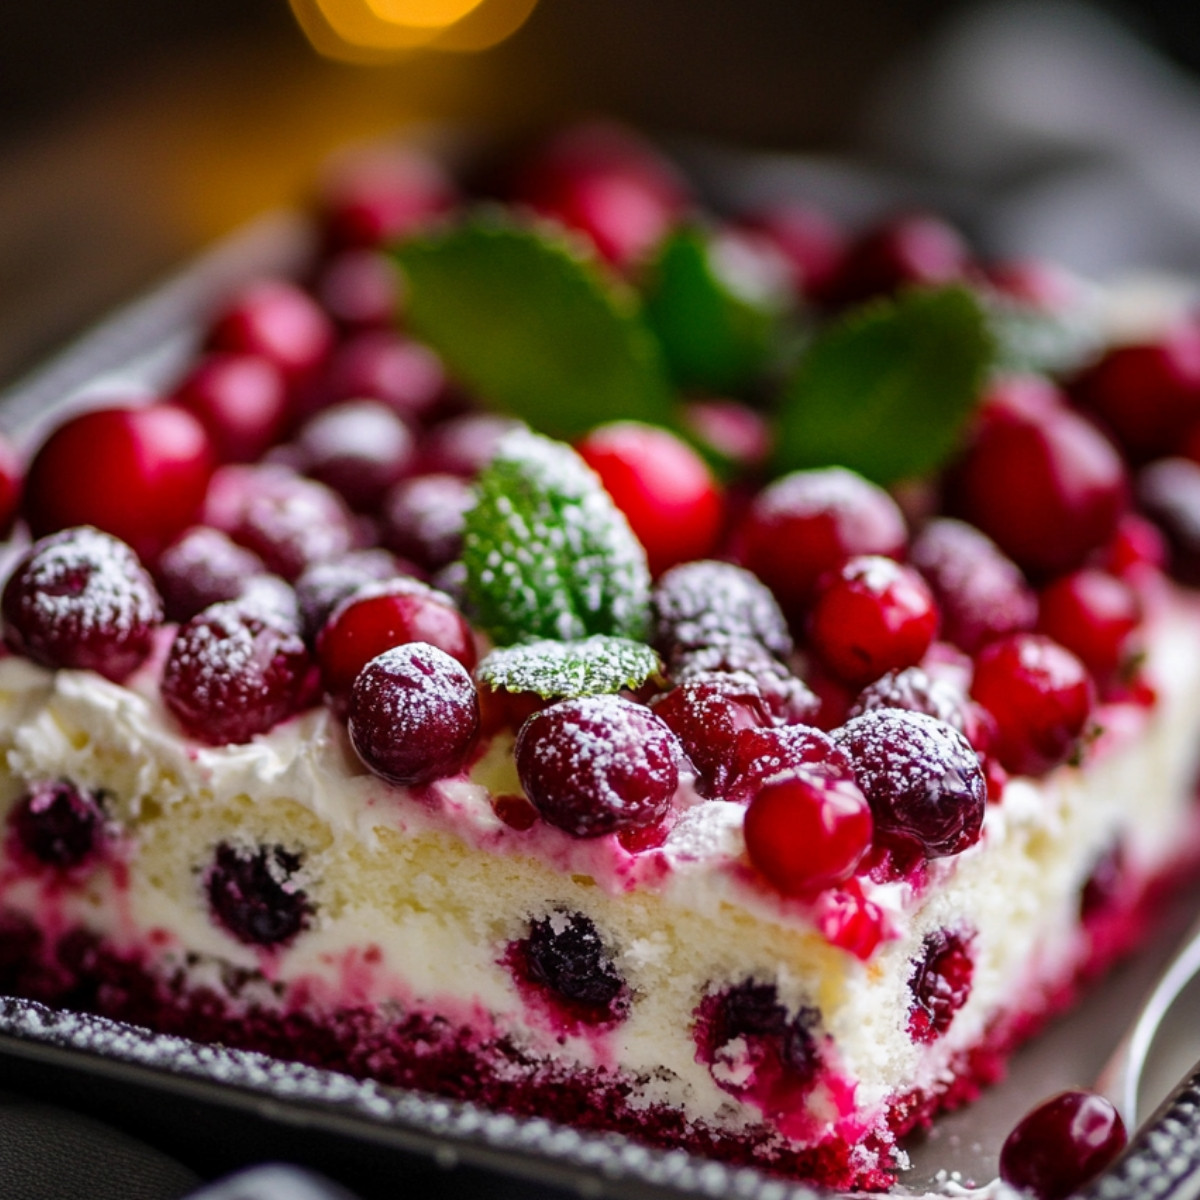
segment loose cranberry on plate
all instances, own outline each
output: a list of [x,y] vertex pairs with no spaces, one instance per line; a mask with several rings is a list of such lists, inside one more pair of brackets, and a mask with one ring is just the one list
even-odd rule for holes
[[213,468],[212,443],[202,424],[192,414],[173,404],[98,408],[69,418],[54,430],[33,457],[25,486],[24,513],[35,537],[71,526],[93,525],[127,543],[148,563],[198,515]]

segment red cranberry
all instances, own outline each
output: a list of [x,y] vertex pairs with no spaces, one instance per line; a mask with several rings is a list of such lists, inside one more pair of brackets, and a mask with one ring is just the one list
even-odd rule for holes
[[790,616],[803,612],[819,577],[854,555],[875,554],[898,558],[905,551],[906,529],[900,510],[884,490],[842,467],[795,472],[773,483],[756,497],[741,528],[743,563],[767,585]]
[[42,865],[62,870],[74,868],[92,859],[100,845],[105,823],[103,795],[80,789],[68,781],[48,781],[35,784],[17,801],[9,815],[9,823],[23,853]]
[[994,752],[1003,767],[1012,773],[1040,776],[1076,754],[1091,713],[1093,697],[1091,680],[1085,667],[1075,655],[1047,637],[1035,634],[1017,634],[990,644],[978,655],[971,696],[995,718]]
[[1073,383],[1073,395],[1081,406],[1093,413],[1137,461],[1167,453],[1177,446],[1181,433],[1200,416],[1200,325],[1188,323],[1176,327],[1158,341],[1114,347]]
[[654,824],[666,814],[678,785],[679,742],[665,723],[647,708],[608,695],[567,700],[532,715],[519,732],[515,750],[517,770],[524,790],[545,821],[576,837],[591,837]]
[[913,541],[908,561],[926,578],[939,605],[942,620],[941,637],[971,654],[999,636],[1032,628],[1037,616],[1037,600],[1021,571],[987,536],[961,521],[941,517],[928,523]]
[[1095,1093],[1073,1090],[1057,1094],[1030,1111],[1010,1133],[1001,1150],[999,1168],[1001,1178],[1011,1186],[1040,1200],[1063,1200],[1080,1189],[1109,1165],[1126,1145],[1126,1132],[1121,1117],[1109,1100]]
[[385,404],[406,421],[419,422],[428,418],[446,397],[447,381],[441,361],[433,351],[391,330],[372,329],[350,336],[335,349],[314,388],[318,406],[346,400],[369,398]]
[[611,1016],[614,1003],[625,989],[625,984],[607,952],[592,920],[582,913],[559,910],[544,918],[531,921],[529,933],[523,943],[526,964],[530,977],[564,999],[598,1010],[597,1016]]
[[938,285],[961,279],[971,265],[969,252],[960,234],[938,217],[921,213],[898,216],[862,234],[847,249],[834,277],[824,291],[823,299],[839,305],[852,304],[911,285]]
[[692,400],[685,405],[681,417],[685,430],[711,456],[715,456],[742,473],[756,472],[764,466],[771,452],[771,432],[765,416],[742,403],[718,398]]
[[598,123],[569,129],[543,146],[525,166],[516,185],[516,199],[588,236],[605,259],[619,266],[631,266],[657,244],[682,214],[689,200],[682,181],[653,148],[622,128]]
[[969,997],[973,978],[974,963],[970,950],[971,938],[953,930],[937,929],[924,937],[921,955],[908,982],[912,1001],[908,1017],[908,1031],[914,1042],[930,1044],[947,1031],[954,1017]]
[[917,571],[880,556],[858,556],[818,583],[809,619],[809,639],[814,650],[831,670],[846,682],[861,685],[875,679],[887,671],[913,665],[926,653],[937,631],[939,615],[931,592]]
[[142,407],[119,407],[94,410],[71,417],[52,433],[33,458],[26,483],[24,511],[35,537],[75,525],[93,525],[128,543],[145,561],[151,561],[163,547],[196,518],[213,468],[211,440],[196,417],[176,406],[155,404]]
[[1002,413],[982,422],[950,482],[951,498],[960,514],[990,537],[1023,568],[1034,573],[1051,574],[1075,569],[1091,552],[1109,541],[1127,504],[1128,485],[1124,466],[1114,447],[1089,421],[1068,409],[1050,410],[1036,420]]
[[787,895],[810,894],[849,879],[871,843],[873,825],[870,807],[857,786],[851,780],[798,768],[761,784],[751,797],[745,819],[746,850],[751,863],[775,888]]
[[428,643],[457,661],[468,671],[475,666],[476,654],[472,632],[464,617],[445,596],[412,579],[400,578],[387,583],[366,585],[352,593],[334,611],[318,636],[317,643],[323,686],[336,703],[347,699],[359,673],[370,660],[392,647],[408,643]]
[[1080,280],[1060,265],[1041,259],[1017,259],[988,265],[985,270],[987,282],[1003,296],[1045,313],[1054,314],[1070,309],[1081,297],[1082,286]]
[[385,550],[375,548],[351,552],[334,561],[317,563],[307,568],[296,581],[295,589],[302,631],[309,646],[315,646],[318,635],[336,608],[353,594],[369,584],[389,582],[406,573],[395,558]]
[[665,429],[626,420],[597,427],[580,440],[576,448],[583,460],[593,469],[645,549],[651,573],[656,576],[676,564],[706,557],[714,550],[722,526],[723,504],[721,493],[706,463],[685,443]]
[[334,331],[331,321],[312,298],[297,285],[287,280],[270,278],[255,281],[241,288],[214,318],[207,339],[208,349],[258,355],[274,363],[288,379],[295,380],[308,375],[324,362],[334,343]]
[[978,841],[986,805],[987,785],[977,756],[962,733],[926,714],[884,708],[855,717],[833,733],[834,739],[853,760],[856,781],[870,804],[878,836],[885,842],[917,843],[929,859],[957,854]]
[[0,433],[0,537],[7,537],[11,530],[22,501],[25,471],[22,459],[9,439]]
[[1092,568],[1084,568],[1056,580],[1043,591],[1040,600],[1038,630],[1075,654],[1099,681],[1107,681],[1129,660],[1132,636],[1142,621],[1140,597],[1128,583],[1106,572]]
[[442,473],[420,475],[400,482],[387,494],[382,511],[383,529],[382,540],[393,552],[433,572],[460,557],[465,514],[475,504],[475,494],[469,483],[459,476]]
[[309,419],[296,434],[293,445],[297,453],[297,465],[300,470],[337,491],[354,510],[372,513],[379,506],[387,492],[410,468],[415,454],[414,437],[405,422],[388,406],[373,400],[344,401],[323,410]]
[[308,654],[298,633],[260,608],[235,601],[211,606],[182,626],[174,639],[164,665],[160,688],[165,705],[191,736],[213,745],[248,742],[254,736],[268,731],[295,711],[301,699],[309,664]]
[[757,687],[775,726],[812,723],[822,703],[806,683],[795,675],[759,642],[743,639],[688,651],[674,658],[669,666],[675,682],[681,684],[697,676],[713,674],[737,674],[749,676]]
[[746,675],[714,674],[693,676],[653,702],[653,711],[677,736],[697,772],[697,788],[703,795],[720,796],[727,792],[734,768],[734,752],[739,731],[771,725],[771,716],[754,681]]
[[218,352],[204,356],[176,387],[171,400],[195,415],[209,433],[217,458],[223,461],[250,461],[258,459],[278,439],[287,415],[287,391],[284,377],[276,364],[259,354]]
[[296,886],[292,879],[302,866],[300,856],[280,846],[259,846],[252,850],[223,842],[218,845],[205,882],[212,916],[235,938],[246,945],[270,947],[285,945],[310,926],[314,907],[304,891]]
[[986,387],[979,401],[981,420],[986,421],[1008,417],[1036,421],[1056,410],[1063,408],[1067,402],[1066,396],[1058,386],[1044,376],[1024,374],[1006,374],[993,379]]
[[265,573],[266,567],[257,555],[233,542],[226,534],[207,526],[193,526],[169,545],[159,557],[154,573],[164,604],[167,620],[178,623],[189,620],[203,609],[215,603],[237,599],[243,595],[250,580]]
[[88,526],[61,531],[35,543],[17,563],[4,588],[0,606],[3,612],[5,641],[14,651],[50,668],[91,669],[117,683],[124,680],[146,659],[162,616],[161,602],[152,580],[129,547],[112,537]]
[[854,781],[853,765],[849,756],[827,733],[806,725],[791,725],[771,728],[746,728],[736,734],[732,770],[733,781],[725,798],[747,803],[763,784],[796,769],[832,778]]
[[280,465],[226,466],[215,473],[205,501],[204,522],[228,534],[235,542],[257,553],[271,571],[289,580],[295,580],[309,565],[338,558],[353,548],[358,537],[351,515],[336,493],[319,482],[305,478]]
[[359,152],[335,164],[324,182],[315,207],[327,248],[378,247],[416,231],[450,210],[457,201],[456,187],[440,162],[409,147],[389,146]]
[[1112,541],[1101,551],[1097,561],[1099,566],[1122,578],[1133,576],[1146,570],[1159,571],[1165,568],[1168,556],[1166,540],[1156,525],[1140,514],[1131,512],[1124,515],[1119,522]]
[[940,721],[965,734],[969,733],[968,700],[965,694],[947,680],[932,675],[922,667],[914,666],[889,672],[867,686],[859,695],[849,710],[848,717],[855,717],[867,712],[890,708],[923,713]]
[[1138,504],[1167,538],[1169,570],[1174,577],[1192,586],[1200,584],[1200,464],[1181,458],[1165,458],[1157,461],[1142,469],[1136,482]]
[[479,710],[475,687],[466,669],[456,660],[430,644],[414,642],[388,649],[370,660],[356,678],[349,702],[348,727],[351,743],[360,758],[371,771],[388,782],[404,786],[423,784],[460,773],[479,732]]
[[652,591],[653,645],[669,662],[695,651],[738,643],[754,643],[779,659],[787,656],[793,648],[785,619],[770,591],[752,573],[729,563],[705,560],[681,564],[663,574]]
[[514,419],[493,414],[471,413],[444,421],[430,429],[419,446],[421,472],[432,474],[449,474],[471,479],[492,461],[501,438],[519,425]]
[[1127,893],[1128,866],[1124,849],[1120,841],[1111,844],[1096,860],[1080,891],[1079,920],[1085,923],[1098,916],[1111,911]]
[[784,201],[759,210],[745,220],[747,227],[767,236],[782,253],[790,267],[794,291],[800,296],[820,296],[835,277],[846,249],[845,234],[823,212],[801,203]]
[[390,327],[399,309],[400,283],[395,266],[384,252],[366,248],[351,248],[338,253],[323,264],[312,285],[313,294],[329,316],[343,328],[353,329]]

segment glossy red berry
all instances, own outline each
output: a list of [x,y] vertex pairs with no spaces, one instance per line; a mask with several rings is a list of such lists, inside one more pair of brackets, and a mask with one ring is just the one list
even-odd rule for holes
[[683,408],[681,419],[686,431],[711,456],[731,465],[735,471],[745,474],[757,472],[766,464],[772,445],[770,428],[763,414],[744,404],[720,398],[690,400]]
[[5,642],[18,653],[50,668],[91,669],[115,682],[122,682],[147,658],[162,617],[162,604],[152,580],[127,544],[91,527],[80,527],[61,531],[35,543],[17,563],[4,587],[2,601]]
[[924,713],[882,708],[853,718],[833,734],[834,739],[851,757],[857,782],[872,808],[877,835],[881,840],[919,847],[928,859],[956,854],[974,844],[980,836],[986,805],[987,786],[977,755],[961,732]]
[[458,661],[468,672],[475,665],[476,655],[473,637],[468,623],[447,597],[417,581],[403,578],[387,583],[368,585],[350,595],[332,614],[316,640],[323,684],[328,694],[339,702],[348,697],[359,673],[368,662],[390,648],[407,643],[426,643]]
[[971,937],[959,931],[941,928],[934,930],[923,939],[921,955],[908,981],[911,1003],[908,1019],[908,1031],[914,1042],[922,1044],[931,1044],[949,1029],[955,1015],[969,999],[973,979],[974,961],[971,951]]
[[262,560],[254,553],[236,544],[224,533],[208,526],[194,526],[186,531],[163,551],[156,564],[154,574],[162,597],[167,619],[178,624],[189,620],[211,604],[237,599],[244,594],[250,581],[267,573]]
[[732,781],[725,798],[746,804],[766,781],[801,768],[808,772],[853,781],[853,766],[848,754],[825,732],[810,726],[795,724],[768,728],[747,728],[738,732],[735,741],[732,769]]
[[283,278],[265,278],[246,285],[235,293],[213,319],[207,339],[207,349],[258,355],[274,363],[289,380],[297,380],[310,374],[324,362],[334,344],[335,332],[331,321],[312,297],[297,285]]
[[819,577],[854,556],[868,554],[902,557],[907,537],[904,519],[892,498],[879,487],[841,467],[791,473],[764,489],[754,500],[740,528],[741,555],[745,566],[767,584],[785,611],[794,616],[804,611]]
[[809,642],[826,666],[845,682],[860,686],[880,677],[885,672],[917,664],[931,645],[938,628],[939,612],[929,587],[915,570],[878,555],[853,557],[817,584],[808,624]]
[[1110,1101],[1095,1093],[1071,1089],[1052,1097],[1029,1112],[1010,1133],[1002,1148],[999,1163],[1000,1176],[1006,1183],[1039,1200],[1062,1200],[1079,1190],[1113,1161],[1125,1146],[1127,1139],[1124,1125],[1119,1114]]
[[1016,774],[1039,776],[1071,758],[1078,751],[1092,711],[1093,689],[1087,669],[1075,655],[1051,639],[1039,634],[1016,634],[988,645],[977,657],[971,696],[995,718],[993,752],[1005,769]]
[[678,785],[678,762],[683,752],[673,732],[649,708],[607,695],[563,701],[532,715],[519,732],[515,750],[517,770],[525,792],[545,821],[575,837],[588,838],[653,825],[666,815]]
[[423,641],[393,646],[369,661],[358,674],[349,700],[347,722],[350,739],[357,754],[373,773],[392,783],[404,786],[423,784],[460,773],[479,733],[479,709],[475,686],[468,671],[455,659]]
[[92,410],[70,418],[55,430],[36,453],[30,466],[25,489],[24,512],[35,537],[71,526],[93,525],[129,544],[148,563],[198,515],[214,465],[211,440],[196,416],[174,405],[154,404],[141,407],[117,407]]
[[211,914],[215,920],[239,941],[247,945],[265,947],[286,945],[311,924],[314,906],[304,891],[293,881],[302,864],[300,856],[280,846],[235,847],[224,841],[218,845],[205,881]]
[[306,569],[296,581],[295,591],[302,629],[306,642],[312,646],[332,614],[341,603],[367,585],[387,582],[408,574],[391,554],[378,548],[353,551],[333,561],[316,563]]
[[714,551],[723,521],[723,498],[719,487],[704,460],[683,441],[665,429],[630,421],[623,421],[596,427],[577,443],[576,450],[597,475],[646,551],[651,574],[656,576],[674,565],[708,557]]
[[1139,471],[1136,482],[1136,497],[1142,512],[1151,519],[1165,537],[1167,567],[1174,578],[1193,586],[1200,584],[1200,465],[1188,459],[1173,457],[1158,460]]
[[1129,660],[1132,649],[1132,638],[1142,620],[1142,606],[1138,594],[1130,584],[1112,574],[1093,568],[1084,568],[1058,579],[1043,590],[1040,600],[1038,630],[1076,655],[1099,681],[1108,681]]
[[170,648],[163,669],[160,688],[165,705],[192,737],[213,745],[248,742],[253,736],[266,732],[297,710],[310,664],[308,654],[299,633],[260,607],[234,601],[210,606],[180,628]]
[[353,248],[344,250],[328,259],[321,267],[312,284],[313,294],[327,314],[342,328],[350,330],[390,327],[397,315],[401,290],[397,269],[385,252],[367,248]]
[[721,644],[685,651],[670,659],[669,670],[676,683],[681,684],[697,676],[715,673],[747,675],[757,688],[775,726],[811,724],[820,706],[820,701],[808,685],[757,641],[738,639]]
[[1112,541],[1097,555],[1097,565],[1122,578],[1131,577],[1148,570],[1157,571],[1165,569],[1168,558],[1167,541],[1157,526],[1141,514],[1130,512],[1121,517]]
[[176,386],[171,400],[196,416],[208,432],[217,458],[222,461],[251,461],[260,457],[279,437],[288,413],[287,387],[283,374],[275,363],[259,354],[216,352],[203,357]]
[[891,671],[874,681],[861,691],[848,712],[848,717],[854,717],[866,712],[890,708],[923,713],[939,720],[964,734],[968,733],[970,722],[967,696],[949,681],[931,674],[919,665]]
[[441,361],[429,348],[389,329],[369,329],[350,336],[336,346],[313,389],[317,408],[344,400],[373,399],[387,405],[406,421],[418,422],[428,419],[447,396],[447,380]]
[[1128,483],[1123,462],[1110,442],[1087,419],[1068,409],[1054,409],[1035,419],[1000,413],[980,422],[975,439],[952,475],[950,490],[952,503],[962,517],[982,530],[1025,570],[1042,575],[1065,572],[1081,565],[1089,554],[1109,541],[1128,503]]
[[438,571],[461,555],[465,513],[475,504],[475,494],[470,484],[460,476],[440,473],[414,476],[397,484],[386,496],[382,510],[382,541],[393,552],[429,571]]
[[849,879],[871,842],[873,826],[870,806],[852,780],[797,767],[760,785],[751,798],[746,813],[744,829],[747,855],[753,867],[781,892],[790,895],[811,894]]

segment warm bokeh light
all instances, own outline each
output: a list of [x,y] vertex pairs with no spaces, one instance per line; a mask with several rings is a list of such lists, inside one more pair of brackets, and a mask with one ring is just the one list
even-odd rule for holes
[[290,0],[292,11],[314,47],[326,56],[349,61],[385,61],[425,47],[446,51],[475,52],[497,44],[519,29],[535,6],[537,0]]

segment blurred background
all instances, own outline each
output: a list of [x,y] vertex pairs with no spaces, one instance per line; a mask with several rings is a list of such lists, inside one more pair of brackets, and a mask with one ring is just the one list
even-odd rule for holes
[[[7,0],[0,12],[0,381],[9,381],[99,314],[257,212],[302,198],[321,160],[336,146],[401,129],[447,123],[503,138],[586,113],[614,115],[678,144],[707,143],[824,163],[814,187],[852,200],[864,175],[842,172],[845,163],[864,164],[870,179],[920,181],[919,194],[942,197],[999,250],[1054,248],[1078,267],[1102,271],[1138,260],[1200,270],[1200,4],[1149,0],[1126,4],[1057,0],[968,3],[956,0],[528,0],[312,0]],[[412,48],[382,54],[348,41],[318,9],[322,3],[336,16],[408,3],[427,18]],[[440,37],[428,34],[439,11],[468,14]]]

